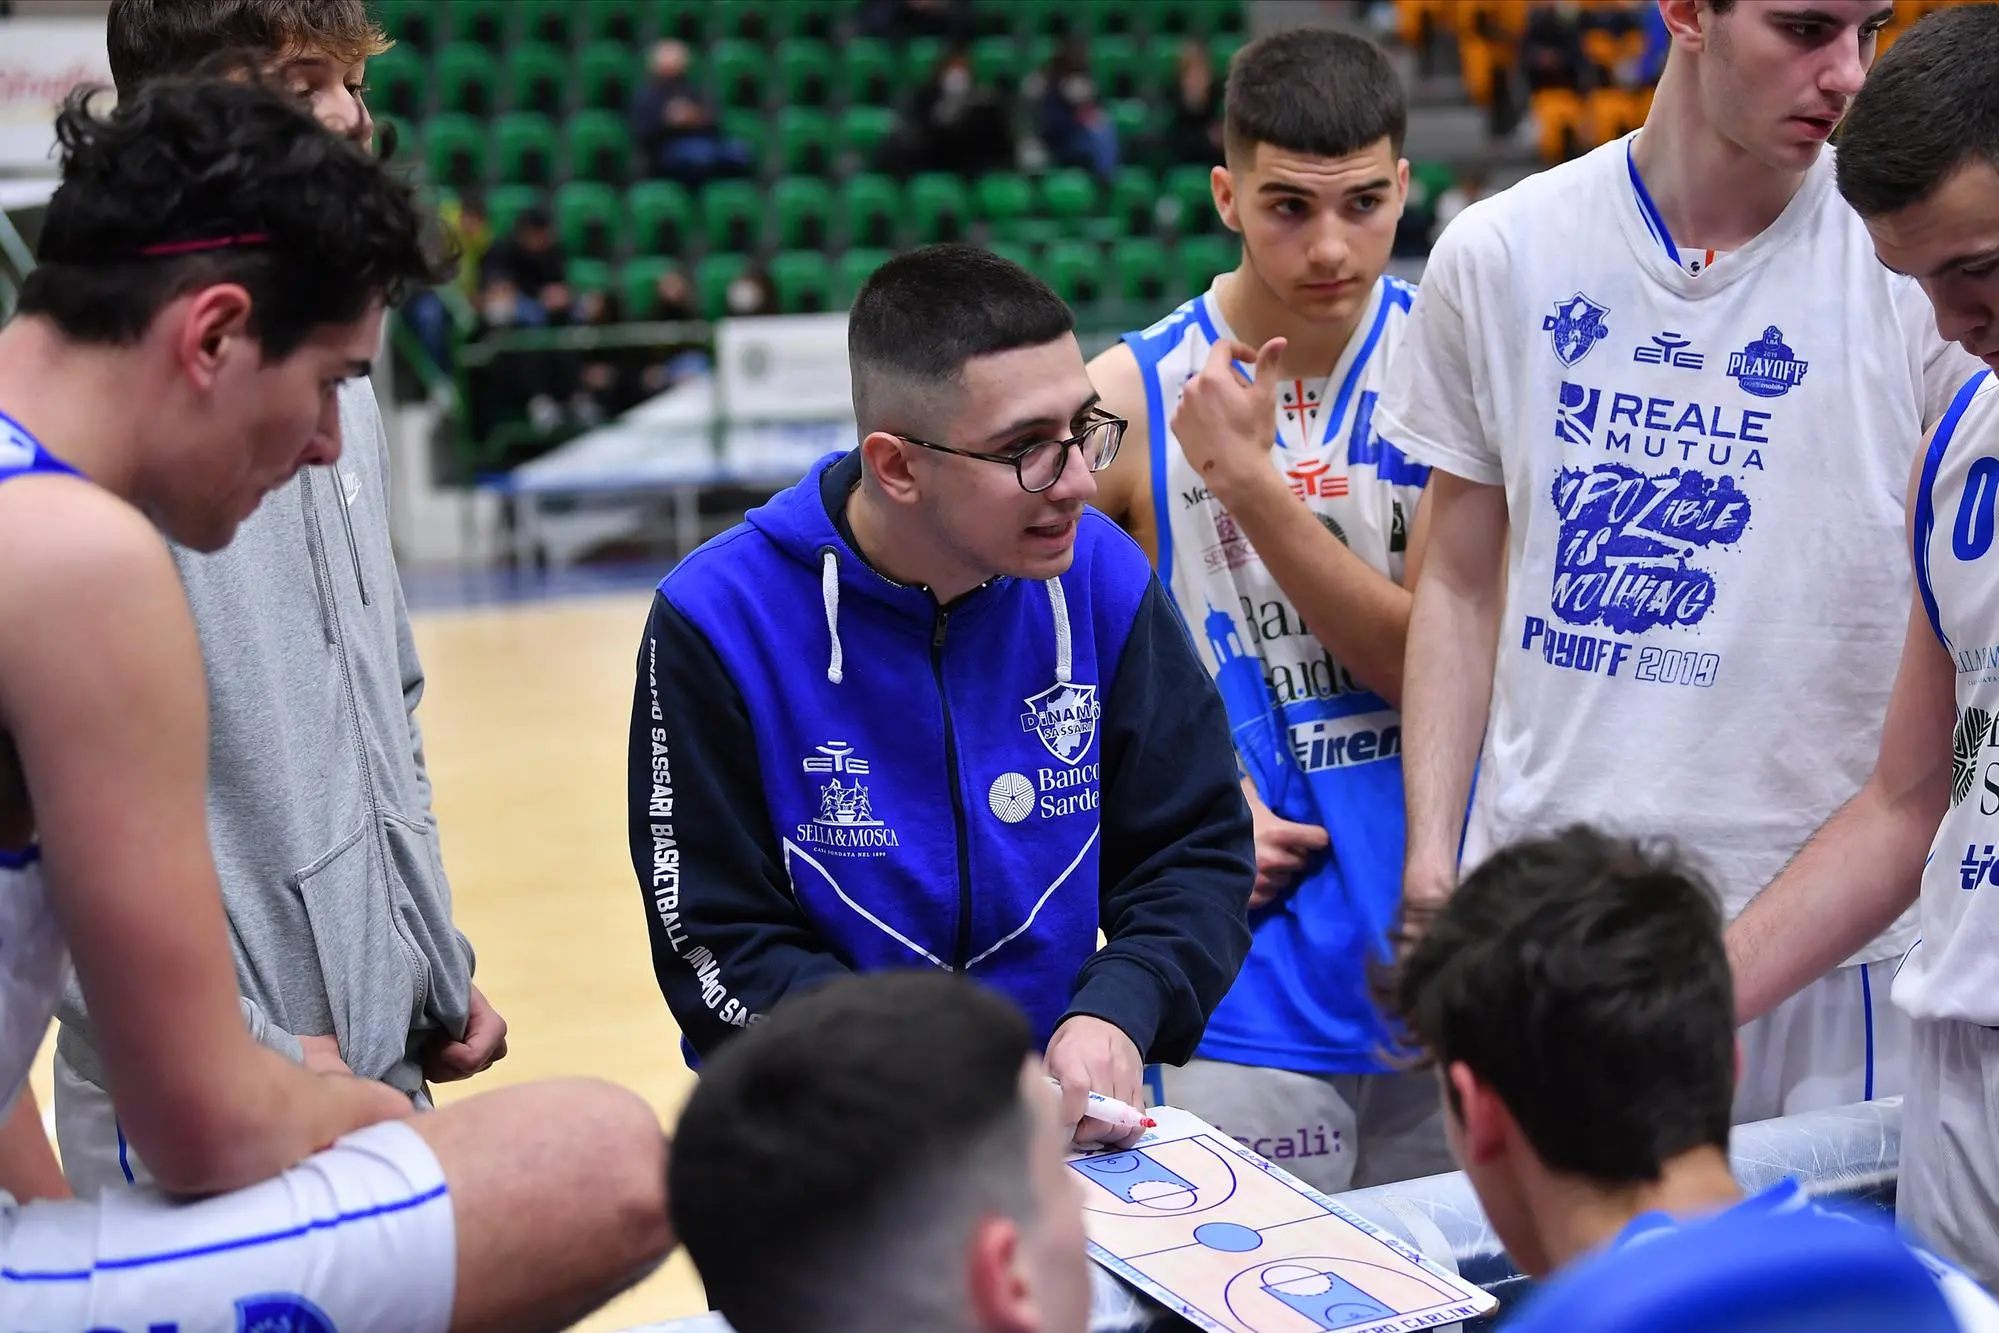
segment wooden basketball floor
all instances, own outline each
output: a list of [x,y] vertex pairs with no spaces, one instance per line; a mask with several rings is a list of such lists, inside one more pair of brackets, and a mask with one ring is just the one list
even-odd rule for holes
[[[457,921],[478,950],[478,984],[509,1022],[509,1056],[485,1076],[437,1090],[442,1102],[505,1083],[558,1075],[591,1075],[622,1083],[649,1099],[669,1127],[693,1081],[678,1052],[678,1034],[653,981],[642,898],[630,867],[625,838],[625,745],[634,666],[649,596],[619,595],[420,614],[414,620],[429,684],[419,713]],[[703,1311],[707,1308],[690,1263],[679,1253],[650,1280],[578,1328],[597,1333]],[[48,1106],[47,1058],[38,1067],[37,1093]]]

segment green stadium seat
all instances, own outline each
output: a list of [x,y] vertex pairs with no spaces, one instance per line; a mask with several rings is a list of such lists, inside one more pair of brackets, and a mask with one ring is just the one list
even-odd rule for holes
[[1075,0],[1012,0],[1011,8],[1017,32],[1023,36],[1060,36],[1075,32],[1076,21],[1088,22],[1087,13],[1094,6]]
[[[376,15],[389,38],[400,46],[425,50],[434,49],[439,35],[431,0],[377,0]],[[374,60],[370,60],[369,71],[372,81]]]
[[578,55],[578,103],[581,108],[606,110],[622,114],[626,113],[642,76],[638,62],[625,46],[609,41],[590,43]]
[[1149,0],[1147,16],[1153,37],[1210,36],[1220,34],[1241,34],[1245,29],[1244,0]]
[[1034,247],[1014,242],[992,242],[987,247],[991,252],[1016,264],[1032,272],[1039,272],[1040,263],[1038,254]]
[[1108,210],[1120,233],[1129,236],[1147,235],[1154,230],[1160,186],[1155,175],[1146,167],[1128,166],[1119,169],[1109,188]]
[[485,195],[486,213],[494,239],[501,238],[511,234],[520,216],[530,210],[544,207],[544,192],[537,187],[525,185],[500,185]]
[[488,175],[487,132],[483,121],[461,113],[446,113],[430,117],[423,125],[423,149],[430,179],[439,185],[460,190],[482,184]]
[[568,47],[577,37],[580,26],[576,21],[576,0],[513,0],[516,16],[516,41],[535,42],[557,47]]
[[834,309],[833,291],[835,280],[832,264],[825,254],[816,250],[788,250],[776,254],[770,262],[769,273],[775,293],[777,309],[781,313],[819,313]]
[[977,83],[1005,90],[1017,88],[1022,72],[1022,50],[1012,36],[991,36],[977,39],[970,48],[970,64]]
[[424,61],[413,49],[399,45],[366,62],[366,79],[371,89],[368,98],[371,109],[412,120],[421,117],[427,108],[429,72]]
[[498,118],[493,125],[493,154],[498,177],[502,182],[535,185],[551,185],[556,173],[559,140],[554,121],[550,117],[534,112],[511,112]]
[[1220,230],[1221,224],[1215,210],[1210,183],[1212,167],[1180,166],[1167,171],[1162,180],[1162,194],[1169,203],[1168,211],[1174,229],[1185,234],[1201,234]]
[[774,31],[779,40],[803,38],[827,43],[836,37],[840,14],[849,7],[844,0],[783,0],[773,11]]
[[916,244],[925,244],[961,240],[966,233],[973,212],[964,185],[956,176],[943,173],[924,173],[916,176],[909,183],[907,198]]
[[775,122],[778,170],[786,174],[822,175],[830,172],[835,152],[836,125],[825,112],[805,107],[786,107],[778,113]]
[[864,248],[849,249],[842,254],[836,264],[833,309],[849,309],[861,287],[871,275],[893,256],[893,252],[886,249]]
[[825,180],[811,176],[790,176],[776,181],[770,195],[777,246],[784,249],[826,249],[832,235],[835,204],[833,192]]
[[1035,214],[1034,191],[1027,178],[1011,172],[995,172],[981,178],[974,187],[979,217],[986,222],[991,238],[1003,241],[1019,241],[1026,238],[1028,222]]
[[619,184],[628,179],[632,152],[628,122],[624,116],[609,111],[583,110],[568,117],[564,131],[568,168],[570,177]]
[[653,180],[633,185],[624,198],[633,247],[637,252],[649,254],[679,254],[691,248],[695,233],[693,200],[686,187],[675,181]]
[[518,42],[507,52],[503,66],[503,82],[506,104],[514,111],[532,111],[553,117],[563,114],[571,81],[568,61],[562,53],[540,42]]
[[563,245],[569,254],[607,260],[616,256],[622,247],[625,215],[622,197],[616,188],[599,182],[572,181],[555,192],[554,221]]
[[1142,0],[1102,0],[1086,7],[1097,34],[1101,36],[1136,36],[1143,7]]
[[1062,299],[1073,307],[1092,305],[1105,295],[1108,284],[1104,281],[1102,249],[1089,242],[1065,240],[1051,243],[1044,253],[1039,271],[1041,275]]
[[1051,171],[1040,180],[1041,210],[1070,234],[1081,229],[1099,210],[1099,192],[1097,180],[1090,172],[1076,167]]
[[1218,80],[1225,80],[1233,56],[1247,41],[1241,33],[1217,34],[1209,39],[1209,50],[1212,67]]
[[729,286],[749,268],[749,256],[741,254],[711,254],[702,260],[696,271],[695,284],[702,318],[715,321],[728,315],[727,293]]
[[498,108],[498,67],[491,53],[480,46],[467,43],[452,43],[439,53],[434,68],[438,105],[441,110],[466,113],[477,116],[492,115]]
[[400,162],[422,161],[422,141],[414,120],[388,113],[375,113],[372,117],[375,123],[375,151],[387,154],[389,141],[393,138],[395,159]]
[[911,89],[920,88],[927,82],[945,51],[945,44],[942,39],[931,37],[918,37],[902,43],[901,79],[904,86]]
[[505,45],[508,35],[508,18],[515,0],[442,0],[450,21],[451,41],[473,44],[497,50]]
[[1118,134],[1121,155],[1126,157],[1139,156],[1139,151],[1149,140],[1153,132],[1154,120],[1152,104],[1140,98],[1122,98],[1109,103],[1109,114]]
[[574,293],[591,292],[609,292],[613,285],[613,271],[610,264],[602,260],[584,257],[572,257],[567,262],[565,275],[568,284]]
[[1140,44],[1138,57],[1143,81],[1150,90],[1150,94],[1163,105],[1169,105],[1177,96],[1180,54],[1179,42],[1172,40],[1158,40]]
[[874,170],[878,165],[883,145],[893,137],[897,123],[896,112],[885,106],[851,106],[843,113],[838,125],[842,149],[853,157],[853,170]]
[[726,138],[739,141],[749,147],[752,162],[763,164],[769,156],[770,140],[769,123],[760,111],[753,110],[723,112],[720,118],[720,125]]
[[896,89],[896,63],[886,43],[876,38],[855,38],[844,45],[836,70],[836,76],[843,100],[851,107],[886,105],[893,100]]
[[1112,269],[1114,274],[1116,295],[1123,301],[1139,305],[1159,306],[1165,301],[1172,283],[1172,267],[1164,245],[1158,240],[1148,237],[1133,237],[1120,242],[1112,249]]
[[1126,99],[1141,96],[1147,79],[1137,43],[1128,37],[1099,36],[1093,40],[1089,49],[1091,75],[1100,96],[1109,99]]
[[1179,289],[1190,293],[1206,291],[1216,275],[1233,270],[1240,260],[1239,242],[1233,235],[1190,237],[1180,243],[1176,257],[1179,273]]
[[725,180],[708,183],[702,190],[700,204],[706,243],[711,252],[746,253],[757,248],[763,207],[761,191],[753,183],[737,180]]
[[581,0],[582,29],[588,40],[595,42],[612,42],[635,48],[643,41],[647,30],[644,0]]
[[754,44],[736,40],[725,40],[714,43],[707,51],[709,86],[718,104],[728,108],[752,108],[762,104],[765,82],[764,71],[767,60],[765,53]]
[[655,0],[654,9],[657,17],[656,36],[677,38],[698,49],[708,41],[707,0]]
[[708,0],[709,34],[712,39],[742,41],[767,46],[774,37],[773,9],[779,7],[764,0]]
[[898,220],[902,209],[902,193],[893,179],[875,174],[863,174],[852,177],[843,188],[841,207],[844,223],[844,240],[848,247],[887,249],[894,246]]
[[784,103],[793,106],[823,106],[830,100],[833,87],[833,60],[825,44],[812,39],[793,38],[784,42],[777,50],[777,76]]
[[618,271],[615,285],[625,320],[647,322],[657,316],[657,286],[659,279],[674,268],[673,260],[657,255],[648,255],[629,260]]

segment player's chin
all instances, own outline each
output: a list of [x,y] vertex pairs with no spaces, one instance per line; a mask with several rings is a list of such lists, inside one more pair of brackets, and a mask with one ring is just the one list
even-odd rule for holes
[[1010,573],[1017,577],[1045,580],[1065,573],[1073,561],[1078,518],[1072,518],[1054,524],[1023,529],[1015,545]]

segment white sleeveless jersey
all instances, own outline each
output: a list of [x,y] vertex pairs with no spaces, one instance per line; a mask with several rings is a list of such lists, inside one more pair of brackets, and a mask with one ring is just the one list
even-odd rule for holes
[[1919,1020],[1951,1019],[1999,1026],[1999,724],[1999,551],[1994,551],[1995,511],[1999,511],[1999,379],[1987,371],[1963,388],[1933,435],[1917,491],[1914,552],[1918,590],[1933,627],[1954,664],[1956,707],[1950,804],[1930,849],[1917,905],[1920,938],[1896,978],[1893,996],[1897,1005]]
[[[1204,625],[1212,608],[1235,619],[1242,651],[1260,660],[1280,703],[1333,689],[1337,670],[1230,516],[1211,495],[1168,427],[1186,383],[1202,369],[1215,342],[1235,339],[1216,303],[1217,284],[1144,331],[1128,338],[1160,397],[1148,405],[1155,442],[1151,463],[1160,573],[1185,618],[1211,674],[1225,664]],[[1323,386],[1294,380],[1279,384],[1279,427],[1270,458],[1303,503],[1366,564],[1400,582],[1408,530],[1427,471],[1384,442],[1373,419],[1392,353],[1399,343],[1416,289],[1397,278],[1382,277],[1342,356]]]
[[[1507,600],[1498,634],[1492,705],[1463,859],[1467,867],[1503,843],[1583,819],[1628,832],[1672,835],[1707,863],[1733,916],[1870,773],[1908,619],[1903,500],[1920,439],[1979,363],[1937,335],[1919,287],[1880,265],[1862,223],[1837,195],[1830,153],[1823,155],[1775,224],[1695,277],[1686,270],[1630,159],[1628,137],[1471,206],[1445,231],[1427,267],[1380,426],[1413,457],[1472,481],[1505,486],[1509,515]],[[1898,955],[1915,934],[1906,916],[1853,961]]]

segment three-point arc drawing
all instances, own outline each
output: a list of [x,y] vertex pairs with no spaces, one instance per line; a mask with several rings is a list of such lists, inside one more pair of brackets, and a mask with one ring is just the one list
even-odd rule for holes
[[1085,1212],[1093,1257],[1199,1326],[1217,1333],[1353,1333],[1438,1327],[1489,1312],[1497,1304],[1492,1297],[1385,1236],[1195,1117],[1166,1107],[1153,1109],[1159,1125],[1130,1150],[1075,1157],[1070,1164],[1085,1182]]

